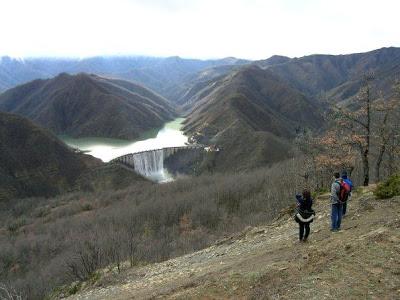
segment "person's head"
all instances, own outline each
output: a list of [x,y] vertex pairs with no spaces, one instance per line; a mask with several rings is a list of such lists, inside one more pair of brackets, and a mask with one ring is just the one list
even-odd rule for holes
[[309,190],[308,189],[304,189],[302,193],[303,198],[307,200],[311,199],[311,194]]
[[344,179],[347,179],[347,171],[342,171],[341,177]]
[[340,173],[339,172],[335,172],[334,175],[334,176],[335,179],[339,179],[340,177]]

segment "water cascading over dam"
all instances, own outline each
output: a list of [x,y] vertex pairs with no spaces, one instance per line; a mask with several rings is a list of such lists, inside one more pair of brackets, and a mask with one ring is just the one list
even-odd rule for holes
[[158,177],[163,175],[164,169],[164,152],[163,148],[158,150],[148,151],[140,153],[134,154],[132,156],[134,168],[136,172],[146,177]]
[[[203,145],[189,145],[187,146],[175,147],[171,147],[128,154],[115,158],[110,162],[121,164],[125,166],[139,174],[152,180],[156,182],[165,182],[173,180],[173,177],[164,166],[165,160],[178,152],[183,153],[187,153],[191,152],[195,153],[199,153],[203,152]],[[171,165],[169,161],[169,168]]]
[[164,182],[168,181],[173,180],[172,176],[164,168],[164,160],[170,155],[174,153],[184,147],[170,147],[172,148],[167,148],[152,150],[145,151],[137,153],[128,154],[115,159],[112,161],[121,163],[134,169],[135,172],[156,182]]

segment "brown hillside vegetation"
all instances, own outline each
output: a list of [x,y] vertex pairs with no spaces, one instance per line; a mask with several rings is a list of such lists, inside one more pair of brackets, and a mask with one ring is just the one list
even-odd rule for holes
[[12,114],[0,113],[0,201],[17,197],[36,196],[47,196],[70,190],[75,183],[80,174],[88,170],[90,166],[100,165],[102,162],[87,155],[76,154],[48,131],[37,126],[27,119]]
[[398,78],[400,74],[400,49],[395,47],[388,47],[375,50],[363,53],[357,53],[345,55],[313,55],[290,59],[284,63],[269,65],[261,61],[255,63],[267,68],[276,75],[287,81],[289,85],[318,100],[322,100],[325,92],[331,100],[340,101],[345,100],[356,95],[362,82],[363,74],[373,72],[378,79],[376,83],[377,88],[387,95],[390,94],[392,84],[394,79]]
[[18,198],[38,196],[50,196],[75,190],[94,190],[115,189],[127,186],[134,181],[143,181],[143,178],[118,166],[105,165],[100,160],[88,155],[74,152],[49,131],[38,126],[29,120],[13,114],[0,112],[0,202]]
[[26,117],[57,134],[64,134],[76,137],[103,137],[132,139],[137,138],[145,131],[162,126],[165,122],[172,119],[175,115],[175,111],[172,105],[164,98],[139,85],[127,81],[109,79],[83,73],[76,75],[70,75],[63,73],[54,78],[45,80],[36,80],[9,90],[0,95],[0,110],[15,113]]
[[291,148],[290,139],[295,136],[297,130],[308,128],[318,128],[322,123],[322,118],[319,108],[314,105],[302,94],[289,86],[269,71],[256,66],[244,67],[238,71],[226,76],[202,90],[200,94],[193,96],[197,99],[188,103],[192,103],[184,129],[187,133],[195,136],[200,142],[216,144],[222,149],[223,154],[216,158],[215,165],[215,170],[247,169],[278,161],[288,157]]
[[[108,188],[113,182],[99,183],[92,193],[78,192],[61,195],[50,199],[40,198],[16,199],[7,203],[0,203],[0,285],[3,283],[15,289],[28,299],[42,299],[61,285],[68,285],[76,280],[84,281],[97,275],[98,271],[109,266],[120,266],[121,271],[130,267],[163,261],[197,251],[210,246],[223,237],[241,231],[248,226],[256,226],[271,222],[278,213],[293,201],[293,194],[301,187],[303,179],[295,174],[302,162],[295,163],[291,160],[276,165],[270,168],[263,168],[246,173],[213,174],[180,179],[170,183],[162,184],[132,180],[123,175],[116,179],[116,183],[121,184],[125,181],[130,181],[129,187],[115,191],[111,189],[104,191],[99,189]],[[92,177],[84,176],[93,187]],[[101,175],[98,169],[94,175]],[[122,263],[129,260],[128,266]]]
[[89,283],[74,288],[82,290],[67,299],[225,299],[229,298],[238,299],[398,299],[400,295],[400,217],[400,197],[383,200],[376,199],[371,187],[360,190],[349,203],[349,213],[343,221],[343,231],[333,234],[329,230],[329,195],[323,195],[317,198],[315,208],[317,212],[317,217],[313,224],[309,243],[298,243],[297,238],[297,225],[292,219],[290,210],[283,211],[280,217],[269,226],[250,227],[240,233],[221,240],[210,247],[197,252],[160,263],[134,268],[117,276],[112,270],[105,270],[101,276]]
[[186,125],[187,131],[191,131],[201,128],[206,122],[206,126],[213,127],[217,130],[223,128],[237,119],[242,119],[252,126],[254,130],[259,130],[268,131],[279,136],[289,136],[294,134],[293,129],[300,124],[304,126],[317,127],[322,121],[317,109],[299,92],[292,88],[268,71],[263,70],[255,66],[245,67],[238,71],[225,77],[219,82],[208,88],[212,90],[208,95],[195,103],[189,115]]

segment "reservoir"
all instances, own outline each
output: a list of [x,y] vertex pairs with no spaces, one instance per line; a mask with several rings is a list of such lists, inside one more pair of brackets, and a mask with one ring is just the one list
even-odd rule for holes
[[[65,136],[59,136],[65,143],[71,147],[76,148],[88,154],[100,159],[104,162],[108,162],[113,159],[123,155],[133,153],[170,147],[176,147],[185,146],[188,140],[181,129],[184,118],[178,118],[165,124],[161,129],[152,130],[145,133],[138,139],[130,141],[117,139],[105,138],[95,138],[91,137],[83,138],[72,138]],[[173,180],[166,170],[160,170],[158,173],[148,177],[154,181],[161,182]]]

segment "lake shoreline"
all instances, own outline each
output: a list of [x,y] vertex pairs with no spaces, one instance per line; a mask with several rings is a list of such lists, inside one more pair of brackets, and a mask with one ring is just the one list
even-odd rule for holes
[[60,139],[70,147],[100,159],[104,162],[108,162],[117,157],[127,154],[170,147],[176,147],[183,146],[187,143],[188,139],[182,130],[183,126],[184,118],[181,117],[165,123],[163,127],[157,129],[153,129],[143,134],[139,139],[133,140],[126,140],[107,138],[90,137],[80,138],[72,138],[64,135],[59,136]]

